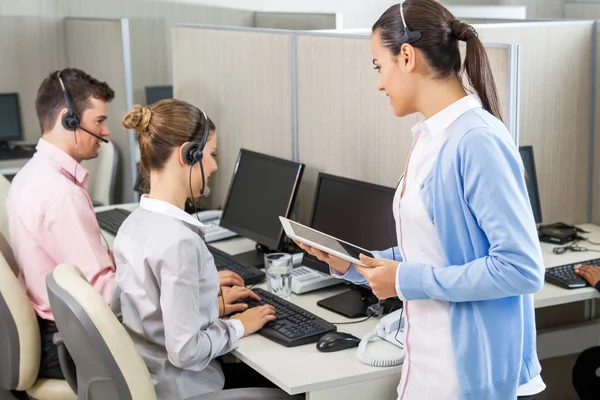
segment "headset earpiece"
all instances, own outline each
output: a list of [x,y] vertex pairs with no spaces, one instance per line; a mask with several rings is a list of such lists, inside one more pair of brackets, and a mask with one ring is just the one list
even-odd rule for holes
[[60,76],[60,72],[58,72],[57,76],[61,89],[62,90],[67,108],[67,113],[63,116],[62,120],[62,124],[65,129],[69,130],[74,131],[80,127],[80,120],[78,116],[74,112],[65,86]]
[[193,166],[196,162],[201,162],[203,156],[202,151],[199,150],[199,143],[195,142],[189,142],[183,147],[181,151],[182,155],[183,162],[187,165]]

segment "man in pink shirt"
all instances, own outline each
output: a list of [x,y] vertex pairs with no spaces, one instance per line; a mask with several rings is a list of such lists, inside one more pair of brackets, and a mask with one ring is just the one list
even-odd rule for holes
[[12,181],[6,204],[9,219],[11,243],[19,269],[19,279],[24,287],[38,317],[42,340],[42,353],[40,369],[40,377],[63,379],[56,348],[52,342],[52,336],[57,331],[46,290],[45,279],[60,263],[71,263],[79,267],[93,286],[109,303],[112,295],[115,270],[111,253],[102,244],[100,230],[87,189],[88,172],[79,162],[97,157],[100,144],[110,133],[106,124],[108,103],[114,98],[114,92],[106,83],[98,81],[81,70],[66,69],[49,74],[39,88],[36,100],[36,110],[42,133],[34,156],[19,172]]

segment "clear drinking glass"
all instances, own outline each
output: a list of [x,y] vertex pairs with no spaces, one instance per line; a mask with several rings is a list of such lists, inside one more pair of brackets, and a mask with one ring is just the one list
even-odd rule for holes
[[268,291],[287,300],[291,297],[292,287],[292,271],[293,267],[292,256],[287,253],[272,253],[264,256],[264,260]]

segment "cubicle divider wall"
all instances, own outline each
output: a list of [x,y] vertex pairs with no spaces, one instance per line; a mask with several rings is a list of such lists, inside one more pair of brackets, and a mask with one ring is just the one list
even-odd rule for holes
[[[115,92],[115,97],[108,107],[108,118],[107,123],[111,133],[110,138],[119,153],[120,161],[116,176],[115,195],[117,202],[129,202],[133,200],[133,150],[136,144],[132,133],[124,129],[121,123],[122,118],[133,103],[133,98],[131,76],[131,55],[129,29],[129,19],[95,19],[67,18],[65,22],[65,43],[67,63],[67,67],[80,68],[99,80],[107,82]],[[110,172],[106,171],[90,171],[90,181],[95,180],[95,175]]]
[[[549,223],[561,221],[574,224],[588,222],[591,217],[592,193],[590,184],[592,159],[590,150],[594,130],[593,115],[591,108],[593,85],[593,51],[594,21],[548,21],[534,22],[475,25],[480,38],[485,42],[504,41],[521,44],[521,73],[519,119],[519,145],[533,145],[544,222]],[[559,49],[566,48],[573,57],[565,57]]]
[[[243,147],[282,157],[298,160],[306,164],[296,217],[305,222],[309,216],[315,182],[318,171],[394,186],[400,176],[412,142],[411,128],[421,117],[395,118],[385,96],[377,91],[377,75],[372,66],[368,36],[308,32],[198,26],[175,26],[173,35],[174,51],[174,96],[192,102],[207,111],[217,124],[220,169],[211,180],[211,208],[223,206],[238,150]],[[486,48],[498,86],[504,117],[514,140],[518,138],[519,45],[488,44]],[[210,62],[204,62],[201,54],[211,54]]]
[[223,206],[238,153],[241,147],[288,159],[293,158],[293,136],[292,132],[293,108],[292,62],[293,36],[291,31],[183,26],[176,26],[173,32],[173,67],[174,97],[188,101],[204,110],[216,125],[218,142],[218,160],[219,170],[210,180],[211,189],[210,206],[217,208]]

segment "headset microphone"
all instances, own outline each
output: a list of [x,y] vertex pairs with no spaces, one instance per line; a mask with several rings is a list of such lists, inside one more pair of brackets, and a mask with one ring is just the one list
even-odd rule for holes
[[106,139],[100,136],[89,131],[81,126],[79,126],[79,130],[80,129],[89,134],[95,137],[105,143],[109,143],[110,142]]

